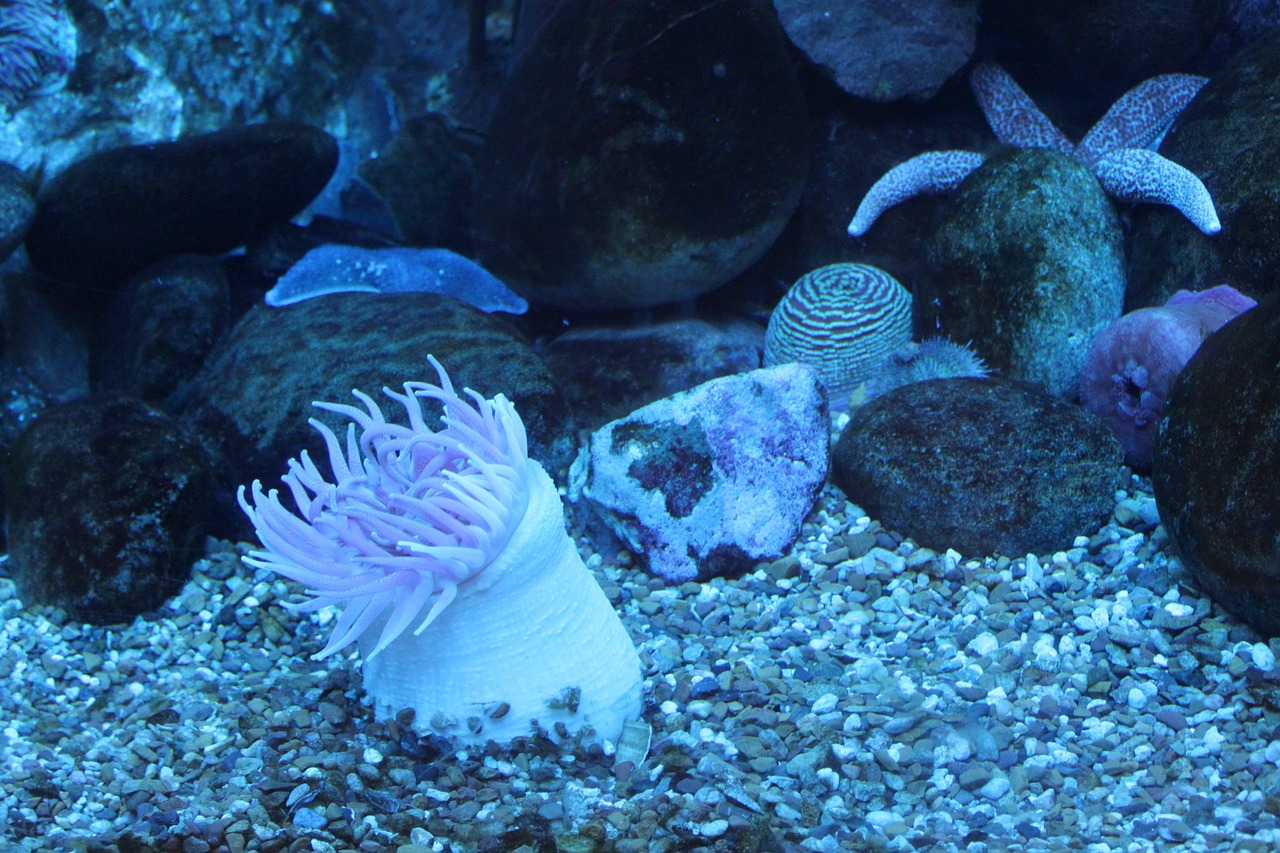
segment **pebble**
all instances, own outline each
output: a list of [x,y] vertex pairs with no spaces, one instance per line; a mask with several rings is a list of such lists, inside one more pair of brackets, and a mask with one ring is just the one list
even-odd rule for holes
[[[41,850],[29,827],[47,825],[52,843],[76,848],[133,833],[155,848],[255,850],[272,838],[275,850],[491,850],[529,814],[547,823],[540,847],[603,832],[618,851],[672,850],[691,842],[741,847],[753,831],[768,835],[757,850],[962,849],[1139,850],[1275,849],[1280,827],[1262,792],[1280,789],[1280,721],[1265,699],[1276,648],[1224,616],[1197,593],[1151,518],[1145,483],[1134,481],[1110,524],[1059,553],[1007,561],[925,551],[889,534],[829,489],[779,574],[768,564],[737,579],[667,587],[624,562],[591,561],[618,591],[619,610],[646,663],[651,750],[641,764],[615,768],[597,749],[532,742],[512,752],[443,749],[413,737],[398,723],[375,723],[362,699],[354,660],[309,661],[325,640],[324,615],[287,612],[291,586],[237,564],[231,546],[217,546],[178,598],[154,618],[117,629],[69,626],[21,608],[8,581],[0,578],[0,668],[10,689],[0,695],[0,770],[11,781],[0,795],[0,837],[10,850]],[[1131,581],[1133,566],[1142,565],[1159,590]]]

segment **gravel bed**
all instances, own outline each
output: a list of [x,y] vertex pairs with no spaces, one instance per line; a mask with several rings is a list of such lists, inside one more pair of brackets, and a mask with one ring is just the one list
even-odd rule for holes
[[5,850],[360,851],[716,851],[957,850],[977,851],[1272,850],[1280,843],[1280,703],[1277,641],[1263,642],[1191,588],[1157,521],[1147,483],[1134,479],[1105,528],[1066,551],[1017,559],[973,560],[920,548],[881,528],[828,488],[791,555],[740,578],[668,588],[633,567],[626,552],[606,560],[581,545],[641,651],[652,744],[643,762],[617,761],[610,750],[532,738],[512,750],[451,748],[442,737],[419,738],[398,722],[373,723],[352,656],[313,663],[333,614],[296,615],[280,605],[297,597],[287,584],[239,564],[240,546],[214,542],[182,593],[157,614],[111,630],[65,622],[57,610],[22,610],[10,581],[0,578],[0,835]]

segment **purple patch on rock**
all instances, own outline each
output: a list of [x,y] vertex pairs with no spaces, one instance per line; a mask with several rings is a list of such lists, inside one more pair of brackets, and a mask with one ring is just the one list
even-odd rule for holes
[[815,371],[805,364],[793,363],[713,380],[644,407],[599,429],[591,438],[590,471],[584,493],[618,536],[657,574],[672,583],[741,573],[758,561],[779,558],[794,541],[825,480],[828,466],[828,424],[826,396]]

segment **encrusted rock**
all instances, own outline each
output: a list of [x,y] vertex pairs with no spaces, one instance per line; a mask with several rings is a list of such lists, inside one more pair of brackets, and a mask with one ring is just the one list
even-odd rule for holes
[[589,479],[584,494],[654,573],[670,581],[737,575],[758,561],[776,558],[794,541],[825,480],[828,464],[827,398],[815,371],[806,365],[790,364],[714,380],[651,404],[603,427],[592,435]]
[[1231,321],[1205,340],[1174,383],[1154,450],[1152,483],[1159,514],[1189,572],[1223,607],[1268,635],[1280,634],[1280,430],[1280,296],[1273,296]]
[[957,342],[970,342],[991,367],[1008,377],[1040,383],[1057,395],[1074,396],[1089,343],[1093,336],[1121,313],[1125,283],[1120,229],[1113,207],[1089,169],[1071,158],[1045,149],[1025,149],[991,159],[971,175],[947,200],[946,218],[935,235],[931,250],[932,273],[916,286],[917,329],[935,330]]
[[856,411],[832,451],[832,481],[872,517],[923,545],[941,551],[952,548],[966,556],[1043,554],[1070,547],[1075,536],[1093,534],[1107,519],[1123,474],[1121,446],[1099,418],[1025,383],[1001,379],[968,377],[929,380],[892,390]]
[[901,0],[864,0],[854,3],[830,3],[811,0],[774,0],[779,18],[789,37],[810,59],[829,73],[843,90],[859,97],[877,101],[891,101],[906,97],[921,99],[932,97],[942,85],[972,57],[978,21],[978,0],[914,0],[908,12]]
[[517,331],[505,323],[454,298],[425,293],[394,294],[339,293],[282,307],[255,306],[224,336],[184,395],[181,410],[224,456],[231,467],[222,494],[228,530],[241,532],[242,515],[234,504],[234,487],[259,479],[270,488],[279,482],[281,462],[307,449],[315,458],[326,458],[322,441],[306,421],[313,416],[343,430],[341,419],[311,406],[313,400],[359,405],[351,392],[356,388],[381,400],[383,386],[397,389],[406,381],[433,377],[426,355],[432,354],[446,367],[454,384],[489,397],[501,393],[513,402],[528,431],[530,453],[554,475],[572,458],[566,405],[546,368]]
[[47,409],[20,437],[9,460],[6,526],[10,556],[8,567],[24,603],[62,606],[74,619],[101,624],[123,622],[162,603],[188,580],[191,565],[202,555],[213,499],[212,459],[198,440],[171,418],[133,399],[115,398],[92,402],[79,401]]

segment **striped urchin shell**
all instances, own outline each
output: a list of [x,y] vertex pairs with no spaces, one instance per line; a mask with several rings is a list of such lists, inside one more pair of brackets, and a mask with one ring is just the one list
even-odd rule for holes
[[868,379],[889,355],[911,340],[911,295],[897,280],[876,267],[854,263],[838,263],[816,269],[798,279],[771,314],[765,338],[764,366],[795,362],[807,363],[816,369],[828,390],[833,407],[843,407],[850,393]]

